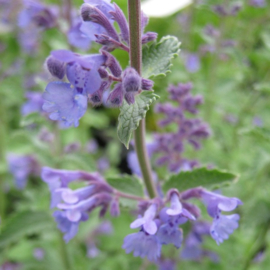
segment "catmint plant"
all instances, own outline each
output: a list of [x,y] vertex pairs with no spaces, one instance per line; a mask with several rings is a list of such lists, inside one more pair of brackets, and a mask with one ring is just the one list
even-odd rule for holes
[[[80,9],[80,18],[72,19],[71,27],[68,33],[68,41],[75,47],[86,49],[90,47],[90,42],[95,42],[100,45],[99,52],[94,54],[81,54],[71,50],[53,50],[45,62],[45,66],[52,79],[48,84],[43,95],[43,109],[52,121],[57,121],[62,128],[78,127],[89,106],[95,107],[104,104],[110,109],[115,106],[120,109],[117,132],[120,141],[128,148],[133,134],[135,151],[130,154],[127,160],[134,176],[128,175],[107,176],[102,174],[110,165],[106,157],[97,160],[99,172],[79,170],[67,170],[60,168],[42,167],[41,179],[47,184],[51,194],[51,206],[54,210],[53,216],[66,242],[77,236],[81,222],[92,222],[88,215],[98,214],[100,218],[111,216],[116,218],[121,216],[121,199],[135,201],[136,215],[130,225],[131,232],[123,240],[122,249],[136,257],[146,258],[150,261],[158,263],[163,270],[166,264],[175,265],[174,260],[164,258],[162,254],[163,247],[168,245],[178,249],[185,246],[181,253],[182,258],[197,259],[205,256],[215,257],[213,253],[204,251],[201,246],[203,236],[210,235],[219,246],[238,226],[239,214],[230,213],[243,203],[237,198],[224,196],[212,187],[235,179],[235,175],[216,169],[206,169],[196,160],[189,160],[183,152],[189,144],[196,150],[200,149],[202,140],[208,138],[211,132],[209,126],[202,120],[194,117],[198,112],[197,106],[203,103],[202,95],[191,95],[192,82],[175,84],[168,87],[170,103],[166,100],[155,106],[156,113],[162,113],[165,117],[158,123],[161,128],[166,128],[173,123],[177,128],[172,132],[154,134],[151,144],[146,145],[145,116],[152,103],[160,97],[154,93],[154,77],[161,75],[165,76],[170,70],[172,57],[179,55],[180,42],[174,36],[165,36],[157,43],[157,33],[144,31],[149,19],[141,10],[140,1],[128,0],[128,21],[118,5],[108,0],[85,0]],[[54,18],[51,10],[43,6],[37,6],[31,13],[39,27],[48,28],[55,21],[40,17],[44,12]],[[229,7],[215,6],[213,10],[221,16],[235,15],[240,7],[234,5]],[[115,50],[122,50],[129,55],[129,66],[122,67],[119,60],[111,53]],[[197,57],[189,54],[186,67],[192,72],[196,72],[200,67]],[[25,106],[23,111],[39,111],[34,95],[29,95],[29,101]],[[150,158],[156,166],[167,165],[166,178],[157,174],[151,166]],[[212,223],[206,222],[196,201],[203,203]],[[93,242],[89,240],[88,256],[94,257],[97,251]],[[143,185],[143,192],[139,195],[131,191],[134,184]],[[192,229],[186,238],[182,228],[184,224],[191,224]],[[81,145],[73,144],[64,149],[66,153],[74,151]],[[87,147],[89,154],[97,150],[93,140]],[[207,29],[214,36],[215,29]],[[76,40],[81,32],[83,39]],[[104,102],[105,93],[109,92]],[[79,184],[74,190],[74,183]],[[192,249],[197,254],[190,254]]]

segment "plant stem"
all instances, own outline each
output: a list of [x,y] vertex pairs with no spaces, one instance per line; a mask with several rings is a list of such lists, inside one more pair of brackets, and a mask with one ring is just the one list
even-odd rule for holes
[[[141,30],[141,5],[140,0],[128,0],[129,25],[130,39],[130,59],[131,67],[135,68],[141,76],[142,59]],[[150,197],[153,198],[157,196],[157,192],[152,178],[152,171],[146,147],[145,138],[145,121],[143,118],[140,123],[138,128],[134,132],[135,148],[140,166],[143,177],[143,179]]]
[[61,232],[59,230],[59,236],[60,250],[61,258],[65,269],[67,270],[71,270],[69,258],[67,251],[66,244],[63,239],[63,236]]
[[127,198],[133,200],[142,201],[146,201],[147,199],[137,196],[121,192],[117,190],[114,191],[114,192],[116,196],[122,197],[123,198]]

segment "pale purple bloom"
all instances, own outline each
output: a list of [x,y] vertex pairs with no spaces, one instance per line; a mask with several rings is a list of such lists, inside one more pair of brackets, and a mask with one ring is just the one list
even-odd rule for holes
[[92,140],[89,140],[86,146],[87,153],[88,152],[93,154],[97,152],[98,148],[98,144],[94,139],[90,139]]
[[88,243],[87,244],[87,257],[90,258],[94,258],[98,256],[100,254],[100,250],[97,248],[96,244],[92,241]]
[[266,4],[265,0],[249,0],[249,5],[252,6],[262,8],[266,6]]
[[254,126],[261,127],[263,126],[263,121],[261,117],[257,116],[256,115],[253,119],[253,121],[252,121]]
[[175,270],[176,264],[176,262],[171,259],[162,259],[162,260],[160,259],[158,263],[159,270]]
[[191,53],[190,53],[186,55],[185,66],[188,72],[193,73],[197,72],[200,68],[200,60],[197,54]]
[[21,113],[24,115],[26,115],[35,112],[40,112],[42,111],[42,107],[43,103],[44,102],[42,97],[42,93],[36,92],[27,92],[25,96],[26,96],[27,100],[28,101],[24,103],[21,109]]
[[214,218],[213,223],[210,229],[210,233],[212,237],[217,243],[218,245],[224,241],[224,240],[228,239],[230,234],[232,234],[234,230],[238,228],[239,215],[238,214],[228,215],[222,215],[220,214]]
[[39,260],[39,261],[44,259],[45,252],[44,251],[42,248],[35,248],[33,252],[33,256],[38,260]]
[[57,224],[58,228],[61,232],[65,233],[64,238],[65,241],[68,242],[77,234],[80,220],[81,221],[85,221],[89,218],[88,217],[87,215],[83,215],[77,222],[71,222],[67,217],[65,212],[61,211],[55,211],[53,215]]
[[145,232],[151,235],[154,235],[157,231],[157,225],[155,221],[154,221],[156,214],[157,209],[157,205],[155,204],[151,204],[144,214],[144,216],[135,220],[135,221],[130,224],[130,228],[134,229],[142,226]]
[[30,174],[32,174],[36,172],[38,168],[38,164],[37,163],[33,157],[28,155],[23,155],[9,154],[7,157],[7,161],[9,166],[9,170],[12,175],[13,175],[15,182],[15,186],[19,189],[24,189],[27,183]]
[[69,30],[68,33],[68,40],[71,45],[75,47],[79,48],[83,50],[88,50],[90,46],[92,40],[81,30],[82,26],[84,22],[79,19],[75,19],[77,20],[74,20],[73,24]]
[[155,235],[151,235],[147,234],[143,231],[127,235],[124,239],[124,243],[122,247],[124,249],[125,249],[126,253],[130,253],[133,252],[133,256],[136,257],[142,257],[140,258],[146,257],[151,261],[156,261],[159,256],[160,258],[161,250],[161,243],[160,243]]
[[165,244],[165,245],[169,244],[173,244],[176,248],[180,248],[182,242],[183,236],[182,230],[176,225],[172,223],[168,222],[170,223],[166,223],[160,226],[157,233],[157,237],[161,244]]
[[104,172],[106,170],[110,167],[110,163],[108,159],[109,158],[103,157],[99,159],[98,158],[97,165],[98,169],[100,172]]
[[47,167],[43,167],[41,174],[41,177],[43,181],[47,183],[51,192],[51,208],[55,207],[59,203],[61,202],[61,193],[56,191],[60,188],[67,188],[69,183],[73,181],[81,179],[82,180],[97,181],[101,181],[100,177],[98,175],[94,174],[90,174],[85,172],[79,171],[60,170]]
[[206,206],[207,207],[207,211],[210,216],[214,218],[219,215],[221,211],[232,211],[238,207],[238,205],[240,205],[243,203],[237,198],[230,198],[211,192],[204,190],[201,191],[201,196],[202,200]]
[[87,107],[87,97],[78,92],[76,89],[71,87],[71,84],[62,82],[52,82],[47,85],[45,92],[43,96],[44,101],[43,110],[49,113],[50,120],[58,120],[62,122],[65,127],[69,127],[73,126],[77,127],[79,124],[79,119],[85,114]]
[[168,208],[166,212],[167,214],[171,216],[175,216],[181,214],[183,210],[183,208],[181,202],[180,202],[178,194],[174,192],[171,196],[171,200],[170,198],[171,204],[171,208]]

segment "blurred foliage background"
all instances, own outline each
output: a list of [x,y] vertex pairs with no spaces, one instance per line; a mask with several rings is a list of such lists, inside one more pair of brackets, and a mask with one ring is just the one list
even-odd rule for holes
[[[78,128],[62,129],[39,113],[23,116],[21,112],[26,100],[25,95],[27,91],[43,92],[47,83],[43,67],[44,61],[51,51],[57,49],[70,49],[65,35],[55,27],[42,32],[37,49],[27,54],[21,46],[19,37],[21,29],[17,27],[17,16],[22,6],[15,1],[10,12],[4,9],[4,5],[1,0],[0,19],[0,132],[0,172],[1,182],[0,205],[1,226],[0,243],[0,269],[23,269],[28,270],[51,269],[92,269],[141,269],[157,269],[156,265],[128,254],[121,248],[123,239],[130,232],[129,225],[133,219],[128,208],[122,208],[120,217],[111,219],[112,231],[108,234],[100,234],[96,232],[102,221],[97,218],[97,213],[93,212],[89,221],[81,224],[78,235],[66,245],[62,239],[62,235],[57,229],[49,208],[50,196],[47,185],[40,180],[39,171],[43,165],[65,169],[79,169],[89,171],[100,171],[106,176],[118,173],[130,173],[126,159],[127,151],[117,138],[116,129],[119,110],[104,107],[90,108],[81,120]],[[240,176],[237,183],[222,189],[223,195],[240,198],[245,204],[238,210],[241,216],[240,227],[221,246],[217,246],[214,240],[210,238],[205,239],[204,247],[216,253],[220,257],[216,263],[205,257],[200,261],[183,261],[179,256],[179,250],[166,248],[164,254],[169,254],[177,260],[177,269],[229,269],[242,270],[270,269],[270,202],[269,198],[270,190],[269,178],[270,172],[270,118],[270,3],[266,1],[263,7],[251,5],[249,1],[220,1],[200,0],[168,17],[160,18],[151,18],[146,30],[158,33],[158,39],[165,35],[175,35],[182,42],[180,56],[173,60],[172,72],[166,77],[155,78],[154,91],[161,96],[160,101],[165,102],[168,98],[167,88],[170,84],[193,82],[193,94],[202,94],[205,102],[200,108],[200,117],[209,123],[212,130],[212,136],[204,142],[201,151],[187,150],[187,156],[199,160],[201,164],[213,166],[232,171]],[[36,172],[29,177],[26,187],[21,190],[17,189],[6,158],[10,153],[33,156],[37,162]],[[226,3],[228,7],[233,4],[240,4],[241,8],[235,15],[221,16],[213,11],[213,5]],[[152,133],[162,131],[157,122],[160,117],[152,108],[147,115],[147,131],[150,139]],[[128,56],[125,52],[117,50],[113,52],[124,68],[128,63]],[[126,13],[127,9],[127,0],[115,0]],[[96,142],[98,148],[89,154],[89,141]],[[72,5],[78,10],[83,1],[73,0]],[[209,34],[209,25],[213,26],[219,34]],[[62,1],[50,0],[47,4],[63,5]],[[100,46],[93,44],[90,52],[97,52]],[[160,177],[166,177],[166,171],[164,167],[159,172]],[[40,139],[47,134],[51,134],[53,138],[46,140]],[[59,20],[59,24],[63,25],[67,22]],[[8,23],[3,19],[8,14]],[[183,234],[188,234],[188,227]],[[191,54],[195,58],[192,63]]]

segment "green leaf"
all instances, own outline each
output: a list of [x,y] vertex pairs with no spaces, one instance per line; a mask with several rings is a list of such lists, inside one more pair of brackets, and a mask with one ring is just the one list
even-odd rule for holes
[[114,188],[122,192],[138,196],[143,196],[143,188],[142,184],[138,178],[134,176],[130,175],[123,175],[121,176],[109,177],[107,178],[107,182]]
[[135,97],[135,103],[130,105],[129,106],[125,100],[123,104],[120,108],[120,113],[118,119],[118,126],[117,133],[120,140],[126,147],[128,149],[132,134],[133,131],[136,130],[139,125],[140,120],[141,120],[146,116],[146,112],[149,110],[149,106],[157,99],[159,98],[159,96],[150,91],[143,91],[143,92]]
[[46,212],[40,211],[41,212],[27,211],[22,212],[18,213],[8,219],[3,225],[0,235],[0,248],[18,240],[26,235],[35,233],[43,231],[46,228],[54,226],[51,216]]
[[165,192],[172,188],[176,188],[181,192],[188,189],[197,187],[201,186],[208,189],[215,189],[225,185],[227,185],[237,180],[238,176],[229,172],[223,171],[216,169],[209,170],[206,168],[200,168],[190,171],[180,172],[179,174],[173,175],[164,183],[163,188]]
[[144,46],[142,53],[142,75],[144,78],[148,78],[152,76],[156,76],[161,75],[166,76],[166,73],[170,72],[171,61],[175,56],[179,54],[180,50],[180,43],[176,37],[172,36],[166,36],[161,39],[159,43],[154,43],[148,47],[149,46]]
[[43,116],[38,112],[34,112],[32,113],[31,113],[25,116],[21,119],[20,126],[23,127],[28,126],[32,124],[39,124],[44,122],[45,120]]

